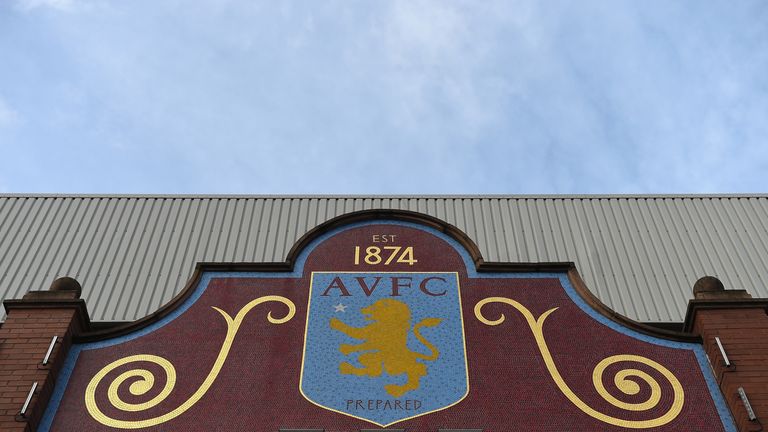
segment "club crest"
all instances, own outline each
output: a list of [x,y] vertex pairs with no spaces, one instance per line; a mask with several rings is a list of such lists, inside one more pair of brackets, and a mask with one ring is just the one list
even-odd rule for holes
[[458,279],[456,273],[354,273],[314,272],[312,278],[300,391],[310,401],[324,408],[384,426],[452,406],[465,397],[468,391],[468,378]]

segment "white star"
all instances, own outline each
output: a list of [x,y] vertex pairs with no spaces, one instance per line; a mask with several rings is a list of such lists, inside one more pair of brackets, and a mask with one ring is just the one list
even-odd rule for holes
[[347,307],[347,306],[340,303],[340,304],[333,306],[335,310],[335,312],[345,312],[345,310]]

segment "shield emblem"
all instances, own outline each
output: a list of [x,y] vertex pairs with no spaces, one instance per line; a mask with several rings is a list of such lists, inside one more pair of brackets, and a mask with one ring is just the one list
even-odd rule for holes
[[311,402],[321,407],[367,421],[383,427],[404,420],[447,408],[459,402],[467,395],[469,388],[458,273],[368,273],[312,272],[300,387],[301,393]]

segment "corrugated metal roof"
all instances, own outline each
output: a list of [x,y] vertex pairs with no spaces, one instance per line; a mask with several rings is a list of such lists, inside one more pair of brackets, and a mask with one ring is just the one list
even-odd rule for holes
[[150,314],[173,297],[191,275],[196,262],[282,262],[296,239],[328,219],[352,211],[377,208],[410,210],[435,216],[462,229],[476,242],[486,261],[519,262],[574,261],[591,291],[618,313],[643,322],[682,322],[693,283],[702,275],[716,275],[729,288],[744,288],[757,297],[768,297],[768,195],[690,196],[474,196],[334,197],[300,196],[92,196],[0,195],[0,293],[3,298],[20,298],[27,290],[46,289],[57,276],[71,276],[79,280],[93,321],[134,320]]

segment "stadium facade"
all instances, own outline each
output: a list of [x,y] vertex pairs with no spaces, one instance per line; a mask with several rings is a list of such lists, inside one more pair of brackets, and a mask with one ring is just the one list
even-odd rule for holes
[[451,196],[362,197],[1,195],[0,200],[0,283],[6,312],[0,333],[0,430],[82,431],[149,430],[357,431],[362,430],[450,431],[621,431],[758,431],[768,411],[768,196]]

